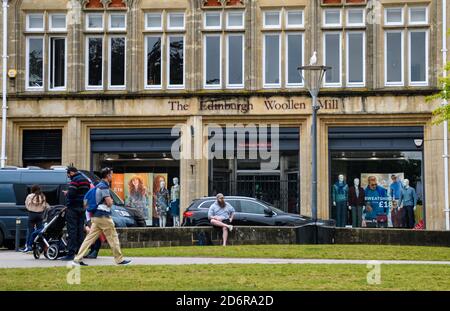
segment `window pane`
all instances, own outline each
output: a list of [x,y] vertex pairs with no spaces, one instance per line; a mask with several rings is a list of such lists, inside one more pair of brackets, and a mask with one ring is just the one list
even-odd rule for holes
[[364,22],[364,10],[349,10],[348,13],[348,23],[349,25],[354,24],[363,24]]
[[289,26],[294,26],[303,24],[303,12],[301,11],[292,11],[287,13],[287,22]]
[[331,70],[327,70],[325,80],[326,83],[340,83],[340,53],[341,49],[340,34],[325,34],[325,62],[327,66],[332,66]]
[[111,86],[125,86],[125,38],[111,38],[111,49],[110,72],[110,77],[111,81],[110,82]]
[[170,72],[169,85],[184,85],[184,37],[180,36],[169,37],[170,47]]
[[43,87],[43,38],[30,38],[29,41],[28,61],[29,61],[28,67],[29,71],[28,75],[29,81],[28,87]]
[[58,14],[59,15],[52,15],[51,18],[51,22],[52,28],[61,29],[65,29],[66,27],[66,16],[61,14],[62,15]]
[[401,23],[402,21],[402,8],[397,8],[393,9],[386,9],[386,23]]
[[426,8],[411,8],[410,11],[410,19],[411,23],[426,23],[427,18],[426,13]]
[[411,69],[410,67],[411,75],[411,82],[421,82],[426,81],[426,72],[427,68],[426,59],[426,49],[427,45],[426,38],[426,32],[411,32],[410,41],[411,46],[410,48],[411,54],[410,59],[411,57]]
[[364,73],[364,46],[363,33],[348,33],[348,60],[347,58],[348,65],[348,83],[362,83],[364,79],[363,75]]
[[111,18],[110,24],[111,23],[110,27],[113,29],[117,28],[118,29],[122,29],[126,28],[125,22],[126,24],[126,18],[124,14],[112,14],[110,18]]
[[303,52],[302,45],[302,35],[298,34],[287,35],[287,54],[288,52],[287,82],[290,84],[301,84],[302,82],[300,75],[297,69],[300,66],[302,66],[302,56]]
[[228,13],[228,26],[235,27],[242,27],[243,25],[243,13],[241,12],[232,12]]
[[279,84],[280,82],[280,49],[279,35],[266,35],[265,38],[265,84]]
[[16,203],[16,198],[12,184],[0,184],[0,202],[5,203]]
[[44,27],[44,19],[42,14],[31,14],[33,15],[28,15],[28,19],[29,25],[28,24],[29,29],[43,29]]
[[402,82],[402,33],[386,33],[386,72],[387,82]]
[[228,84],[233,85],[243,85],[243,52],[244,54],[243,45],[243,35],[234,35],[228,37],[228,46],[229,50],[228,51],[228,80],[229,78]]
[[88,16],[88,28],[103,28],[103,16],[101,15],[95,15],[91,14],[89,15]]
[[161,85],[161,37],[148,37],[147,40],[147,85]]
[[240,202],[241,208],[241,212],[243,213],[262,214],[260,215],[264,214],[264,206],[261,205],[255,202],[248,201],[244,200],[243,200],[241,201]]
[[161,28],[162,26],[162,18],[161,14],[157,13],[159,14],[147,14],[147,27],[152,28]]
[[51,38],[50,45],[50,88],[56,88],[65,86],[65,47],[66,38]]
[[169,27],[172,28],[184,28],[184,15],[183,13],[179,13],[175,14],[176,13],[173,13],[169,14]]
[[208,27],[220,27],[221,23],[221,14],[216,12],[212,13],[205,13],[205,26]]
[[276,26],[280,25],[280,13],[278,12],[266,12],[264,13],[265,19],[265,26]]
[[221,40],[220,36],[206,36],[205,39],[205,55],[206,59],[205,64],[205,79],[206,85],[220,85],[220,68],[221,62],[220,55],[221,57],[220,48],[220,40]]
[[103,82],[102,81],[102,73],[103,51],[103,42],[102,38],[90,38],[89,43],[88,52],[89,50],[88,59],[88,85],[93,86],[101,86]]
[[325,24],[328,25],[336,24],[340,24],[340,11],[338,10],[326,10],[325,13]]

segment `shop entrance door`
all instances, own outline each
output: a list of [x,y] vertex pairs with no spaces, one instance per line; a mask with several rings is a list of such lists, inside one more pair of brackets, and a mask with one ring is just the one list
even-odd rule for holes
[[281,181],[280,174],[279,172],[266,172],[262,171],[252,172],[239,172],[238,170],[236,185],[235,194],[241,196],[253,197],[272,204],[276,207],[286,211],[287,208],[282,200],[285,196],[285,190]]

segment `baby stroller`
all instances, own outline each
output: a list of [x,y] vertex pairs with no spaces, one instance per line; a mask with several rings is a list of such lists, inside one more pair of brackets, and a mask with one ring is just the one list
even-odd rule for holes
[[35,231],[32,236],[33,240],[32,248],[33,254],[35,259],[39,259],[41,254],[43,253],[45,257],[50,260],[55,260],[67,254],[67,243],[64,237],[63,229],[65,225],[65,215],[66,207],[62,205],[56,205],[47,210],[44,219],[44,227]]

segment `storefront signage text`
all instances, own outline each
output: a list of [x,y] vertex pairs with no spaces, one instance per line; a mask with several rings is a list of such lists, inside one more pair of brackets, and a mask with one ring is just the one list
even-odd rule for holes
[[208,99],[200,101],[199,110],[202,111],[236,111],[242,113],[247,113],[253,109],[253,105],[247,101],[241,103],[237,100],[231,100],[225,98],[221,99]]
[[270,100],[268,99],[264,101],[264,102],[266,109],[270,111],[271,110],[305,110],[307,105],[303,102],[297,102],[292,99],[289,99],[285,102],[280,103],[275,100]]

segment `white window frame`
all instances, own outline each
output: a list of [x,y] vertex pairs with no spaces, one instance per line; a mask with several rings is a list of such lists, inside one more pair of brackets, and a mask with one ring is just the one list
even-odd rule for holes
[[[266,10],[268,11],[263,11],[263,29],[281,29],[281,10]],[[276,25],[266,25],[266,14],[269,13],[277,13],[278,15],[279,23]]]
[[[104,17],[105,17],[103,13],[87,13],[86,15],[85,26],[85,30],[88,31],[104,31],[105,26],[103,25],[105,24]],[[92,16],[101,16],[102,18],[102,27],[100,28],[90,28],[89,25],[90,17]]]
[[[105,61],[105,39],[103,35],[94,35],[90,36],[86,36],[85,47],[85,89],[88,90],[103,90],[104,88],[105,80],[104,82]],[[93,39],[94,38],[98,38],[102,39],[102,74],[101,72],[102,78],[102,84],[98,86],[93,86],[89,85],[89,39]]]
[[[362,27],[366,26],[366,18],[365,20],[366,14],[366,10],[363,8],[351,8],[346,10],[346,26],[349,27]],[[354,12],[355,11],[362,11],[362,19],[363,17],[362,23],[350,23],[349,14],[350,12]]]
[[[365,87],[366,83],[366,35],[365,31],[347,31],[346,34],[346,85],[349,87]],[[350,51],[348,47],[349,47],[349,35],[352,34],[362,34],[363,36],[362,44],[363,48],[362,52],[363,58],[363,63],[362,61],[363,67],[363,73],[362,78],[363,76],[363,81],[361,82],[349,82],[349,66],[350,68],[349,53]]]
[[[281,41],[282,34],[281,32],[278,32],[274,33],[265,33],[263,36],[263,67],[262,73],[263,75],[263,88],[269,89],[270,88],[281,88],[282,72],[282,64],[281,60],[282,56],[282,50],[281,46],[282,40]],[[266,36],[270,36],[271,35],[276,35],[278,36],[279,44],[279,60],[278,64],[279,70],[278,74],[279,78],[279,83],[266,83],[265,67],[266,57]]]
[[[226,29],[233,30],[240,30],[245,29],[245,12],[240,10],[239,11],[233,10],[232,11],[228,11],[226,14]],[[231,26],[229,23],[229,18],[230,14],[237,14],[235,13],[241,14],[242,22],[242,26]]]
[[301,82],[299,83],[289,83],[288,75],[289,71],[288,72],[289,66],[289,60],[288,53],[289,55],[288,44],[288,36],[291,35],[301,35],[302,37],[302,62],[301,66],[305,65],[305,45],[304,47],[305,41],[305,36],[304,32],[286,32],[285,35],[285,80],[286,88],[303,87],[304,85],[303,79],[300,77]]
[[[222,11],[205,11],[203,15],[203,28],[206,30],[221,30],[222,28]],[[218,15],[219,19],[219,25],[217,26],[207,26],[207,15]]]
[[[336,27],[342,27],[342,10],[340,9],[324,9],[323,12],[323,19],[322,26],[325,27],[329,28]],[[333,23],[327,24],[326,21],[326,13],[329,12],[339,12],[339,23],[337,23],[331,24]]]
[[[111,35],[107,37],[108,39],[108,89],[113,90],[123,90],[126,88],[127,82],[127,39],[125,35]],[[112,71],[111,69],[112,63],[111,59],[112,49],[111,47],[112,43],[112,39],[114,39],[115,38],[124,38],[124,44],[125,42],[124,51],[124,84],[122,85],[111,85],[111,75]]]
[[[222,77],[223,70],[222,51],[223,45],[222,43],[223,39],[221,34],[205,34],[203,37],[203,87],[206,89],[221,89],[223,84]],[[219,77],[220,79],[219,84],[215,85],[210,85],[206,84],[206,49],[206,39],[209,37],[218,37],[219,39],[220,45],[219,49],[220,53],[219,58],[220,62],[219,67]]]
[[[159,32],[163,31],[164,18],[164,14],[161,12],[149,12],[145,13],[145,30],[150,31],[159,31]],[[158,16],[161,18],[161,22],[160,27],[150,27],[148,24],[148,16]]]
[[[185,89],[186,79],[186,47],[186,39],[184,34],[175,34],[175,33],[166,36],[166,60],[167,58],[166,65],[166,73],[167,71],[166,77],[167,81],[166,86],[167,84],[167,89]],[[181,85],[174,85],[170,84],[170,38],[173,37],[183,37],[183,84]]]
[[[67,40],[68,42],[67,37],[63,36],[50,36],[48,42],[48,52],[49,50],[48,57],[48,87],[49,91],[62,91],[66,90],[67,86],[67,67],[68,69],[67,62],[67,46],[68,48]],[[65,41],[65,53],[64,58],[65,56],[64,64],[65,68],[64,75],[65,73],[64,82],[64,86],[60,87],[51,87],[51,58],[51,54],[50,50],[51,46],[51,39],[64,39]],[[53,77],[55,76],[53,72]],[[54,65],[53,68],[54,70]]]
[[[171,12],[167,13],[167,29],[170,30],[183,31],[185,30],[186,22],[185,12]],[[171,18],[169,18],[173,15],[182,15],[183,17],[183,26],[181,27],[177,27],[171,26]]]
[[[428,86],[429,82],[428,65],[429,67],[429,30],[427,29],[416,29],[412,30],[408,30],[408,71],[409,85],[414,86]],[[412,81],[411,76],[412,72],[411,67],[411,34],[415,32],[425,32],[425,69],[426,67],[425,81]]]
[[[428,6],[412,6],[408,8],[408,24],[411,25],[428,25],[429,21],[429,14]],[[411,19],[411,10],[413,10],[414,9],[425,9],[425,21],[421,22],[412,22]]]
[[[108,29],[111,31],[126,31],[127,27],[127,14],[125,13],[117,13],[113,12],[108,15]],[[124,17],[124,27],[120,27],[118,28],[112,27],[112,16],[114,15],[119,15]]]
[[[55,13],[49,15],[49,31],[56,32],[63,32],[67,31],[67,14],[63,13]],[[65,18],[65,25],[63,28],[53,27],[53,17],[58,15],[66,17]]]
[[[389,26],[400,26],[404,25],[404,7],[386,7],[384,10],[384,25]],[[387,17],[387,12],[390,10],[401,10],[401,21],[399,22],[388,22]]]
[[[43,91],[45,86],[45,54],[46,56],[45,43],[44,36],[27,36],[26,39],[26,70],[25,87],[27,91]],[[43,51],[42,56],[42,86],[38,87],[33,87],[29,86],[29,40],[32,39],[41,39],[42,41],[42,47]]]
[[[245,82],[245,35],[241,33],[228,33],[226,36],[226,88],[231,89],[240,89],[244,88]],[[230,84],[229,81],[229,37],[232,36],[240,36],[242,41],[242,45],[243,49],[242,54],[242,83],[240,84]]]
[[342,49],[343,47],[342,42],[343,32],[341,31],[326,31],[324,32],[323,33],[323,39],[322,37],[323,43],[323,52],[324,62],[325,66],[327,64],[326,59],[326,42],[325,38],[327,34],[339,34],[340,45],[341,47],[342,48],[338,49],[339,53],[339,82],[335,82],[329,83],[326,82],[326,72],[323,81],[323,86],[326,87],[342,87],[342,70],[343,72],[342,63]]
[[[163,35],[160,35],[154,34],[152,35],[147,35],[144,37],[145,43],[144,64],[145,64],[144,71],[144,88],[147,89],[162,89],[163,75],[164,61],[163,57],[164,53],[164,47],[163,45],[164,39]],[[160,49],[161,57],[161,63],[160,82],[162,82],[158,85],[149,85],[148,82],[148,47],[148,42],[147,38],[159,38],[161,41],[161,51]]]
[[[384,80],[385,86],[389,87],[390,86],[404,86],[405,84],[404,69],[405,71],[405,56],[404,51],[405,37],[404,30],[402,29],[400,30],[385,30],[384,33]],[[401,54],[402,58],[401,65],[401,81],[395,82],[388,82],[387,79],[387,34],[389,33],[401,33],[402,37],[401,42]]]
[[[44,13],[31,13],[26,15],[26,31],[31,32],[44,32],[45,30],[45,17]],[[42,28],[30,28],[30,20],[29,20],[31,16],[42,16],[42,20],[43,20],[42,24]]]
[[[304,10],[303,10],[290,9],[285,11],[286,23],[286,29],[293,29],[304,28]],[[302,23],[300,24],[294,24],[290,25],[289,22],[289,13],[293,13],[294,12],[300,12],[302,15]]]

